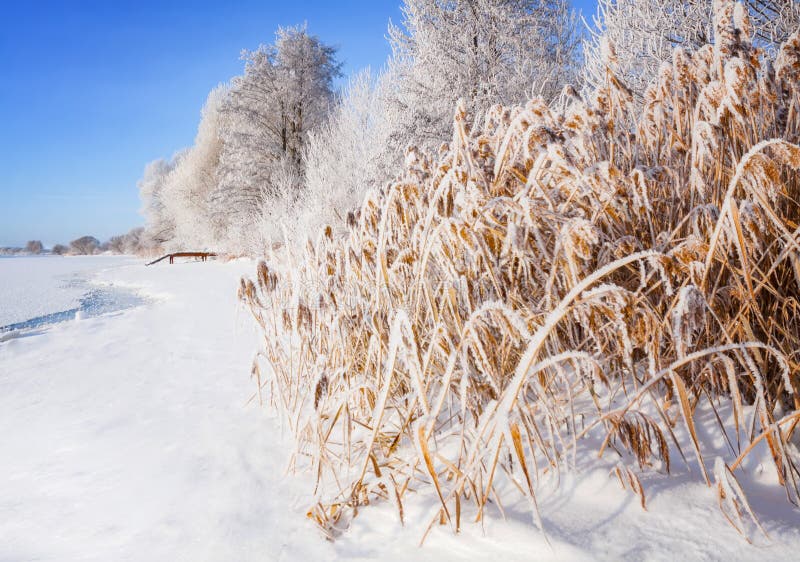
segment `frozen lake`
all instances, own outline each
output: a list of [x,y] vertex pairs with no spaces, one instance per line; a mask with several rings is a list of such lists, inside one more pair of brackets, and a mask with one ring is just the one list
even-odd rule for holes
[[0,257],[0,333],[36,328],[45,325],[72,319],[78,315],[90,317],[139,305],[143,300],[130,290],[109,284],[95,284],[90,281],[98,272],[140,262],[137,258],[114,256],[51,257],[26,257]]

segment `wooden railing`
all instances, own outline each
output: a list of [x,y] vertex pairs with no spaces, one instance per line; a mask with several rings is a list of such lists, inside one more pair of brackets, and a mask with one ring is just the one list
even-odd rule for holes
[[188,258],[198,258],[204,262],[210,257],[216,257],[217,254],[208,252],[177,252],[175,253],[167,254],[145,265],[148,266],[158,263],[168,258],[170,264],[174,264],[174,259],[183,257]]

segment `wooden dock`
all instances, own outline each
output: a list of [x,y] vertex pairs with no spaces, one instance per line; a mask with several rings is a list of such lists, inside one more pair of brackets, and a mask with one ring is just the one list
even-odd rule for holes
[[153,261],[146,264],[146,266],[153,265],[169,258],[169,264],[174,264],[175,258],[195,258],[205,262],[208,258],[217,256],[217,254],[208,252],[177,252],[173,253],[167,254]]

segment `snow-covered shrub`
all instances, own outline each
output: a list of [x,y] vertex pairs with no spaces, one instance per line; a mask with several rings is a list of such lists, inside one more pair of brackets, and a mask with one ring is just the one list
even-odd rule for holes
[[[643,112],[634,103],[630,90],[613,73],[589,95],[553,109],[536,97],[523,106],[494,106],[480,122],[472,122],[463,105],[456,110],[451,144],[437,155],[410,148],[401,177],[385,190],[368,192],[357,212],[347,216],[348,235],[338,238],[327,228],[299,254],[280,249],[259,265],[255,280],[242,279],[240,294],[264,331],[264,344],[253,366],[258,398],[275,404],[296,440],[292,464],[317,477],[312,515],[331,535],[360,507],[378,498],[396,502],[401,521],[409,490],[432,493],[442,504],[430,523],[448,523],[457,530],[466,516],[481,518],[490,502],[526,498],[538,523],[537,489],[541,480],[571,467],[576,456],[599,452],[628,487],[645,499],[638,473],[649,470],[668,472],[682,459],[718,492],[723,511],[743,533],[742,514],[751,513],[735,477],[757,444],[768,444],[773,473],[794,503],[798,501],[797,437],[800,333],[800,263],[797,230],[800,219],[800,34],[794,33],[773,57],[753,45],[747,11],[727,0],[716,2],[714,42],[695,51],[677,49],[644,94]],[[708,437],[737,440],[719,461],[709,457]]]
[[307,228],[315,212],[321,217],[330,216],[329,209],[318,208],[317,200],[311,200],[308,196],[308,190],[303,188],[302,179],[294,163],[287,159],[273,170],[271,182],[263,187],[259,203],[237,230],[233,231],[231,239],[239,241],[238,246],[233,243],[228,246],[236,254],[262,256],[267,254],[273,246],[285,244],[293,248],[300,242],[307,238]]

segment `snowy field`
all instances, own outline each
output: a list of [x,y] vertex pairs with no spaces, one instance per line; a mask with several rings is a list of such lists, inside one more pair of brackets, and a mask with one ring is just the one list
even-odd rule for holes
[[[94,317],[45,326],[32,335],[0,342],[0,560],[409,560],[727,560],[794,559],[800,547],[800,515],[789,507],[783,492],[754,464],[744,482],[771,540],[755,535],[755,546],[747,544],[724,520],[712,490],[678,466],[672,479],[653,474],[642,479],[648,495],[648,511],[591,459],[578,459],[578,476],[563,478],[558,489],[543,482],[539,498],[549,542],[532,525],[526,506],[505,506],[505,521],[495,508],[483,524],[467,524],[459,537],[445,527],[436,527],[421,550],[417,546],[435,505],[423,498],[405,504],[406,527],[401,526],[393,505],[369,505],[335,543],[324,540],[304,513],[311,500],[305,478],[285,475],[286,447],[268,409],[247,403],[254,389],[247,375],[258,338],[247,313],[235,301],[239,275],[253,271],[253,262],[196,263],[143,267],[141,261],[82,260],[76,270],[94,269],[93,282],[134,289],[147,298],[141,306]],[[13,320],[39,313],[32,308],[10,314],[4,299],[2,313]],[[26,286],[46,283],[23,268]],[[69,306],[66,296],[56,307]]]

